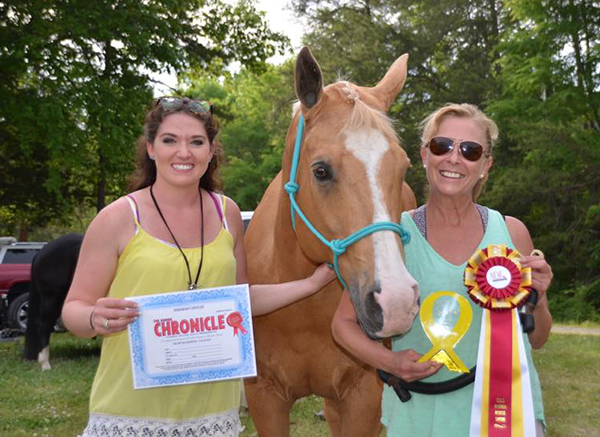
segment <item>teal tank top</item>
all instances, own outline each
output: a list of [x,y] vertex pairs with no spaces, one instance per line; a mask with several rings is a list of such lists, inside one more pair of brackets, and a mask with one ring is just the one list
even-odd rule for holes
[[[405,403],[401,402],[391,387],[384,385],[382,404],[382,422],[387,428],[387,437],[408,436],[412,437],[469,436],[471,408],[474,383],[450,393],[435,395],[425,395],[413,392],[411,400]],[[452,291],[464,296],[470,303],[473,313],[471,326],[454,350],[468,368],[472,368],[476,363],[482,312],[482,308],[472,302],[463,283],[463,274],[466,264],[458,265],[451,264],[438,254],[423,237],[408,212],[403,212],[401,222],[411,236],[410,242],[404,247],[406,256],[406,265],[410,273],[419,284],[421,301],[431,294],[440,291]],[[417,316],[408,334],[394,338],[391,346],[394,351],[413,349],[422,354],[428,353],[432,346],[422,327],[419,316]],[[488,209],[488,223],[486,231],[478,247],[482,249],[491,244],[503,244],[514,249],[511,238],[502,215],[496,211]],[[530,374],[533,399],[536,420],[544,421],[544,416],[539,379],[531,358],[531,347],[527,335],[523,334]],[[423,381],[428,382],[441,382],[455,377],[459,375],[443,366],[439,372]],[[443,305],[446,298],[442,296],[435,304]]]

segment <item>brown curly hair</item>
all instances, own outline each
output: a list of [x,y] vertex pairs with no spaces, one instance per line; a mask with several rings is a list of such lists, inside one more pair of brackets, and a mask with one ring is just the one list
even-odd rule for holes
[[222,148],[216,137],[219,132],[219,123],[211,112],[196,113],[190,110],[189,105],[193,100],[184,96],[182,107],[176,110],[166,110],[158,103],[160,99],[154,101],[152,108],[146,115],[144,126],[144,133],[137,139],[137,150],[136,169],[130,179],[129,190],[135,191],[152,185],[156,180],[156,163],[149,158],[146,146],[147,142],[154,143],[157,132],[165,117],[170,114],[180,112],[188,114],[199,120],[204,124],[210,143],[214,150],[214,154],[205,173],[200,179],[199,186],[208,191],[219,192],[223,189],[218,170],[223,154]]

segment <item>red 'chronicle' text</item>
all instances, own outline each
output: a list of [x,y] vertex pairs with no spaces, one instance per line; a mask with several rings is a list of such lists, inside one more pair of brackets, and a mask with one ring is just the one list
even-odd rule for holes
[[217,316],[198,317],[189,319],[175,320],[170,318],[154,320],[154,332],[157,337],[161,337],[196,333],[210,331],[216,331],[225,329],[225,315],[219,315]]

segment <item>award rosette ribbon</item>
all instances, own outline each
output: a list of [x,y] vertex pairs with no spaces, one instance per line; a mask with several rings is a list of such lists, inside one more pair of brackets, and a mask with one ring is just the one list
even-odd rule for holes
[[242,324],[243,322],[243,318],[240,312],[234,312],[230,314],[229,314],[227,318],[227,324],[232,327],[234,328],[234,336],[238,335],[238,330],[241,330],[242,334],[246,334],[246,331]]
[[491,245],[478,251],[468,260],[464,275],[464,281],[471,299],[483,308],[471,418],[470,436],[485,437],[524,437],[535,436],[535,423],[529,371],[519,316],[517,309],[524,304],[531,290],[531,268],[521,268],[520,253],[503,245]]

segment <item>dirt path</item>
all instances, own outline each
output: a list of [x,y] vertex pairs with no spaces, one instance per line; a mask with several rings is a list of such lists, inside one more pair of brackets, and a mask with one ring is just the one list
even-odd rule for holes
[[583,327],[565,326],[556,325],[551,328],[551,333],[556,334],[568,334],[583,335],[587,335],[600,336],[600,328],[587,327]]

